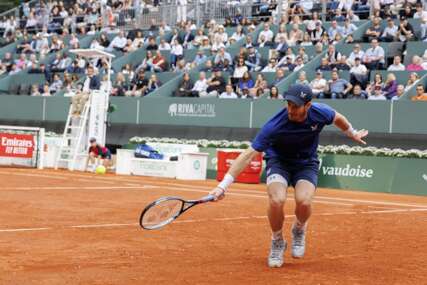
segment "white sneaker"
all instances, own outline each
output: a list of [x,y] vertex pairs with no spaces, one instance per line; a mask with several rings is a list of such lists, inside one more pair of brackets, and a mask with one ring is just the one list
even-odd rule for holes
[[270,252],[268,259],[268,266],[272,268],[278,267],[277,268],[282,266],[284,262],[284,253],[288,244],[283,239],[279,239],[277,240],[272,240]]
[[305,236],[307,225],[306,223],[303,228],[299,229],[297,228],[295,222],[292,227],[291,234],[292,232],[292,257],[297,258],[301,258],[304,256],[305,252]]

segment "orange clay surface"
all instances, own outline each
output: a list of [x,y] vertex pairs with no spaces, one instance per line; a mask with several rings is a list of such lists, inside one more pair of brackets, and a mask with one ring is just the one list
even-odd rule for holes
[[[404,196],[333,190],[319,188],[314,203],[314,213],[309,223],[306,256],[299,260],[292,259],[288,248],[284,267],[270,270],[265,264],[270,244],[270,232],[266,215],[267,198],[264,185],[234,184],[224,201],[194,207],[175,222],[161,230],[151,231],[140,230],[138,223],[139,215],[144,206],[153,200],[163,196],[179,196],[189,199],[204,196],[216,181],[193,182],[143,177],[107,175],[101,176],[88,173],[46,170],[1,168],[0,173],[0,284],[228,284],[427,284],[427,197]],[[285,235],[290,242],[290,226],[293,220],[293,191],[289,190]]]

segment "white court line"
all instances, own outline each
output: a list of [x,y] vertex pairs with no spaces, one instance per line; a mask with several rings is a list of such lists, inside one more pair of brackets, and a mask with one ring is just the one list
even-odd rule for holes
[[[35,228],[28,228],[6,229],[0,229],[0,233],[15,232],[41,231],[61,229],[74,228],[86,229],[107,228],[125,227],[134,226],[138,226],[138,223],[108,223],[106,224],[90,224],[80,225],[66,226],[54,228],[53,227]],[[427,208],[422,209],[399,209],[391,211],[369,211],[359,212],[355,211],[349,212],[323,213],[315,214],[312,216],[331,216],[348,215],[371,214],[378,214],[401,213],[407,213],[415,211],[420,212],[427,212]],[[201,219],[178,220],[174,222],[174,224],[185,223],[193,223],[221,221],[237,221],[241,220],[262,219],[266,219],[267,216],[259,216],[245,216],[225,218]],[[295,215],[285,215],[288,217],[295,217]]]
[[[422,208],[426,208],[427,205],[419,204],[411,204],[394,202],[380,201],[367,200],[348,198],[340,198],[316,195],[314,200],[320,199],[323,200],[328,200],[349,202],[353,202],[369,204],[381,205],[398,206],[405,207]],[[171,182],[157,181],[149,179],[151,183],[158,184],[155,186],[168,185],[179,187],[211,190],[213,187],[203,186],[194,186],[176,183]],[[37,174],[49,178],[49,177],[56,178],[62,176],[61,179],[67,179],[67,180],[71,177],[88,177],[87,175],[77,174],[58,173],[57,175],[51,175]],[[136,181],[132,179],[128,179],[124,176],[108,177],[98,177],[94,176],[89,179],[100,181],[107,179],[111,181]],[[0,174],[4,174],[27,175],[32,175],[29,173],[24,173],[23,170],[18,169],[18,171],[22,172],[18,174],[15,172],[0,171]],[[241,191],[259,193],[263,192],[252,190],[236,190]],[[140,177],[142,178],[137,180],[143,180],[145,177]],[[144,181],[140,181],[141,183],[145,183]]]

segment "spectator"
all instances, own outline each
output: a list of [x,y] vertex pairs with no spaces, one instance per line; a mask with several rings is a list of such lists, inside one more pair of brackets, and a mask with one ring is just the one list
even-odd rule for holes
[[195,97],[206,97],[207,95],[207,91],[208,85],[205,72],[200,72],[199,74],[199,78],[195,83],[192,89],[192,96]]
[[158,49],[158,44],[157,46],[156,41],[154,37],[150,37],[146,48],[147,51],[154,51]]
[[215,69],[214,74],[212,78],[208,80],[208,85],[207,91],[209,96],[218,96],[224,92],[225,90],[226,81],[225,80],[220,69]]
[[220,94],[219,98],[224,99],[237,99],[238,97],[236,93],[234,93],[233,88],[231,84],[227,84],[225,88],[225,91]]
[[416,7],[416,11],[413,16],[414,19],[419,19],[423,20],[427,19],[427,11],[423,10],[423,4],[419,2],[417,2],[415,6]]
[[109,51],[113,51],[114,50],[123,52],[127,42],[127,40],[125,36],[123,31],[120,31],[116,37],[112,40],[108,48]]
[[381,20],[382,19],[378,17],[374,17],[372,21],[372,26],[369,27],[365,33],[365,36],[367,40],[371,42],[373,39],[377,39],[381,36],[382,32],[381,25],[380,26]]
[[298,24],[292,24],[292,28],[290,32],[289,31],[288,45],[290,46],[294,46],[297,44],[301,43],[303,39],[303,34],[305,33],[301,30],[300,29]]
[[427,101],[427,94],[425,93],[424,86],[422,84],[418,84],[416,88],[416,95],[412,97],[411,98],[412,101]]
[[331,71],[332,69],[330,65],[329,64],[328,58],[326,57],[325,57],[321,59],[321,63],[316,69],[316,70],[325,71]]
[[278,67],[288,71],[293,72],[296,66],[297,65],[293,64],[292,59],[290,56],[287,56],[283,59],[286,59],[286,62],[284,63],[280,63],[279,61]]
[[217,39],[223,44],[227,43],[228,40],[228,36],[226,32],[225,34],[224,26],[220,25],[218,28],[218,29],[217,33],[214,34],[214,38]]
[[356,58],[355,63],[355,64],[350,70],[350,82],[353,86],[357,84],[365,88],[366,85],[368,80],[369,72],[365,65],[362,64],[360,58]]
[[296,72],[298,71],[304,67],[303,59],[301,57],[297,57],[296,59],[296,63],[294,69],[292,70]]
[[387,99],[384,95],[382,91],[379,87],[375,87],[372,94],[371,92],[369,95],[368,100],[385,100]]
[[350,70],[350,66],[347,63],[347,57],[343,55],[342,55],[338,61],[335,65],[335,68],[340,71],[345,70],[347,71]]
[[283,80],[285,79],[285,70],[281,68],[278,68],[276,72],[276,77],[272,85],[272,86],[276,86],[278,84]]
[[147,50],[146,55],[142,62],[136,69],[137,72],[141,69],[145,71],[151,70],[150,69],[152,65],[153,59],[154,58],[152,52],[153,51],[148,51]]
[[39,86],[37,84],[33,84],[31,87],[31,94],[29,95],[34,96],[41,96],[41,94],[39,90]]
[[415,72],[411,72],[409,75],[409,76],[405,89],[406,92],[408,90],[419,81],[419,75]]
[[143,69],[140,69],[137,74],[135,78],[131,81],[130,86],[130,90],[129,90],[125,92],[125,96],[129,96],[140,97],[145,95],[147,90],[148,85],[148,81],[145,77],[145,73]]
[[244,58],[242,57],[239,58],[233,73],[232,82],[237,82],[243,77],[244,73],[248,72],[249,69],[248,68],[245,64]]
[[107,48],[110,46],[110,41],[108,39],[107,35],[105,33],[101,33],[99,43],[102,47]]
[[[45,83],[42,88],[42,92],[41,92],[40,96],[47,97],[49,97],[53,95],[50,92],[49,88],[49,84],[47,83]],[[72,98],[74,99],[77,95],[76,95]]]
[[397,87],[396,96],[392,97],[391,100],[398,100],[403,96],[405,92],[405,88],[403,84],[399,84]]
[[319,98],[320,99],[324,98],[328,87],[327,82],[323,77],[323,73],[319,70],[317,70],[316,73],[315,78],[310,82],[310,86],[312,89],[313,94],[315,98]]
[[401,57],[398,55],[396,55],[393,60],[393,64],[390,65],[387,70],[390,71],[403,71],[405,70],[405,66],[401,63]]
[[303,61],[304,64],[308,62],[309,60],[309,56],[306,54],[305,49],[304,47],[300,47],[299,46],[298,51],[297,57],[301,57]]
[[158,89],[162,84],[159,79],[158,79],[156,74],[152,74],[148,82],[147,89],[147,94],[148,94]]
[[357,85],[354,85],[352,92],[348,98],[349,99],[367,99],[368,97],[368,93],[362,89],[362,88],[359,84],[355,84]]
[[152,72],[162,72],[166,71],[167,67],[166,60],[159,49],[158,51],[157,49],[156,54],[152,60],[151,64],[148,64],[149,67]]
[[261,44],[262,40],[263,37],[264,39],[265,42],[269,42],[271,44],[273,41],[274,34],[273,33],[270,29],[270,27],[268,23],[265,23],[263,27],[263,30],[259,33],[258,40],[258,44]]
[[310,33],[311,40],[316,43],[321,41],[322,37],[322,36],[324,33],[324,29],[322,27],[321,23],[317,22],[315,26],[315,29],[311,32]]
[[219,49],[219,51],[215,57],[214,62],[215,66],[223,66],[224,64],[224,60],[226,59],[229,61],[227,62],[232,62],[232,58],[230,54],[226,51],[224,47],[223,47]]
[[349,36],[349,35],[353,34],[353,32],[357,30],[357,26],[352,23],[351,23],[350,19],[346,19],[343,27],[342,28],[342,36],[345,37]]
[[278,88],[275,86],[273,86],[270,91],[270,93],[268,97],[268,99],[278,99],[283,100],[283,96],[280,94],[279,93]]
[[352,88],[352,86],[347,80],[339,78],[338,72],[334,70],[331,74],[331,80],[328,81],[330,94],[331,99],[342,99],[347,97],[349,92]]
[[331,68],[334,68],[336,64],[340,59],[342,55],[341,54],[340,52],[336,51],[335,47],[334,45],[330,45],[329,44],[328,49],[326,56],[328,58],[329,66],[330,64]]
[[166,42],[166,40],[162,38],[160,41],[160,44],[158,50],[163,51],[168,50],[166,51],[171,50],[171,46],[170,44]]
[[300,71],[298,77],[298,78],[295,83],[298,84],[305,85],[309,85],[309,83],[306,77],[306,73],[304,71]]
[[415,34],[414,30],[412,26],[408,21],[406,17],[402,17],[400,23],[397,35],[400,40],[400,41],[405,42],[413,39]]
[[171,51],[170,57],[171,55],[171,64],[174,66],[176,66],[177,61],[183,58],[183,47],[176,38],[172,44]]
[[277,44],[282,43],[286,43],[286,42],[288,39],[288,34],[286,30],[286,25],[280,25],[278,31],[275,36],[274,38],[274,42]]
[[373,70],[383,69],[385,61],[385,55],[384,50],[379,44],[377,39],[373,39],[371,42],[371,48],[370,48],[366,51],[364,56],[363,59],[364,64],[366,65],[368,69]]
[[392,73],[388,73],[387,76],[387,78],[382,91],[383,91],[384,95],[387,99],[391,99],[396,96],[397,90],[397,83],[396,76]]
[[72,98],[72,111],[74,116],[79,116],[83,110],[84,106],[89,98],[89,95],[92,90],[99,90],[100,88],[100,82],[99,78],[96,74],[95,76],[95,71],[94,67],[91,65],[87,67],[86,74],[87,75],[85,80],[83,84],[82,91],[78,91]]
[[250,47],[249,50],[248,56],[245,62],[245,64],[249,67],[250,71],[258,71],[261,69],[260,60],[260,56],[258,52],[254,47]]
[[185,32],[181,40],[183,48],[193,48],[192,43],[195,37],[194,36],[191,29],[187,26],[185,29]]
[[119,72],[118,74],[117,72],[116,78],[111,91],[111,95],[114,96],[125,96],[126,91],[128,91],[128,86],[126,85],[126,81],[125,77],[123,73]]
[[132,40],[131,39],[127,39],[126,41],[126,45],[123,47],[122,52],[127,53],[129,53],[135,51],[136,49],[133,44]]
[[276,71],[276,67],[277,63],[275,58],[271,58],[269,61],[268,65],[263,68],[265,69],[262,69],[262,72],[274,72]]
[[204,69],[203,67],[203,71],[208,72],[212,72],[213,70],[213,65],[212,60],[208,59],[205,64]]
[[53,76],[53,78],[49,88],[49,92],[52,94],[54,94],[59,91],[63,87],[63,83],[61,79],[60,78],[59,74],[55,73]]
[[242,77],[239,79],[238,86],[238,90],[237,90],[240,95],[243,95],[243,90],[248,90],[248,91],[254,87],[254,82],[251,77],[248,71],[244,72]]
[[381,41],[388,42],[392,42],[397,38],[398,28],[394,23],[393,19],[389,18],[387,20],[387,25],[384,30],[380,38]]
[[331,23],[331,25],[327,32],[327,34],[330,39],[334,39],[338,33],[339,34],[342,36],[344,33],[344,31],[342,27],[338,25],[336,20],[333,20]]
[[422,64],[422,58],[417,55],[414,55],[412,58],[412,62],[406,68],[407,71],[420,71],[424,70],[421,64]]
[[145,40],[142,31],[138,31],[137,30],[136,35],[132,42],[132,46],[134,50],[141,48],[144,46]]
[[310,36],[308,32],[305,32],[303,37],[303,41],[301,42],[300,46],[312,46],[313,44],[311,40]]

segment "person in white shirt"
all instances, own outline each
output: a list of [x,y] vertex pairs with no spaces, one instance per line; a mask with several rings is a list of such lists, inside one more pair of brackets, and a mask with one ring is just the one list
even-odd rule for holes
[[163,37],[160,41],[159,48],[159,50],[171,50],[171,45],[167,42],[166,41]]
[[266,23],[265,22],[263,31],[260,32],[258,38],[258,43],[261,43],[262,37],[263,36],[266,42],[272,42],[273,40],[274,34],[270,29],[270,28],[269,24]]
[[421,3],[417,3],[416,6],[416,11],[413,16],[414,19],[419,19],[426,20],[427,18],[427,11],[423,10],[423,4]]
[[343,10],[348,11],[352,9],[353,3],[355,1],[351,0],[339,0],[338,8],[339,10]]
[[195,83],[191,91],[198,95],[198,97],[206,97],[207,95],[207,90],[208,86],[205,72],[201,72],[200,71],[199,78]]
[[385,27],[383,32],[380,38],[383,41],[388,42],[392,42],[396,39],[398,30],[398,28],[394,23],[393,19],[389,18],[387,20],[387,26]]
[[187,19],[187,0],[176,0],[177,16],[177,22],[181,22],[184,21],[184,23]]
[[374,38],[374,39],[371,40],[371,48],[370,48],[366,51],[364,56],[363,59],[364,64],[369,68],[367,69],[374,70],[381,69],[385,62],[385,54],[384,49],[380,46],[379,45],[378,40]]
[[352,51],[347,59],[347,63],[351,66],[354,66],[355,64],[355,59],[358,58],[362,59],[364,55],[364,51],[360,49],[360,44],[355,44],[353,47],[353,51]]
[[342,28],[342,36],[345,37],[346,37],[351,34],[355,31],[357,30],[357,26],[352,23],[351,22],[349,19],[346,19],[343,27]]
[[401,57],[397,55],[397,56],[394,57],[393,64],[390,65],[387,70],[390,71],[403,71],[405,70],[405,66],[401,63]]
[[369,72],[367,68],[364,64],[361,63],[361,59],[356,57],[355,61],[355,65],[350,69],[350,82],[353,86],[355,85],[366,86],[369,78]]
[[309,84],[315,97],[318,98],[324,98],[324,95],[327,90],[328,85],[326,80],[323,77],[323,73],[319,70],[318,70],[314,79]]
[[171,64],[175,66],[177,61],[183,57],[183,48],[181,44],[179,43],[178,39],[175,39],[172,44],[171,49],[171,54],[170,52],[171,58]]
[[277,62],[275,58],[271,58],[269,61],[268,65],[263,68],[262,71],[263,72],[275,72],[276,70],[276,66]]
[[108,48],[109,51],[113,51],[114,49],[119,51],[123,51],[123,48],[126,46],[127,40],[125,36],[123,31],[120,31],[116,37],[112,40]]
[[353,9],[352,11],[351,9],[347,11],[346,19],[347,18],[351,20],[349,21],[355,22],[360,21],[360,19],[358,15],[354,14]]
[[301,57],[297,57],[295,62],[295,66],[293,70],[293,72],[297,72],[298,71],[304,67],[303,59]]
[[396,100],[399,100],[402,95],[404,95],[405,91],[405,86],[403,84],[399,84],[397,87],[396,94],[396,96],[394,96],[390,99],[393,101]]
[[387,99],[384,95],[380,87],[377,87],[373,90],[375,91],[371,94],[369,94],[368,100],[387,100]]
[[220,40],[223,44],[227,43],[228,39],[228,36],[224,29],[224,26],[220,25],[218,28],[218,32],[214,34],[215,39],[216,38],[219,38]]
[[233,91],[233,88],[231,84],[227,84],[226,87],[225,91],[219,96],[219,98],[224,99],[236,99],[238,98],[237,94]]
[[239,57],[238,60],[238,61],[233,73],[233,78],[236,79],[241,79],[246,71],[247,72],[248,72],[248,68],[245,64],[245,61],[243,57]]
[[353,67],[351,67],[350,72],[350,74],[362,75],[366,75],[365,76],[368,74],[368,70],[366,66],[363,64],[361,64],[361,60],[360,58],[356,58],[355,61],[355,63]]

